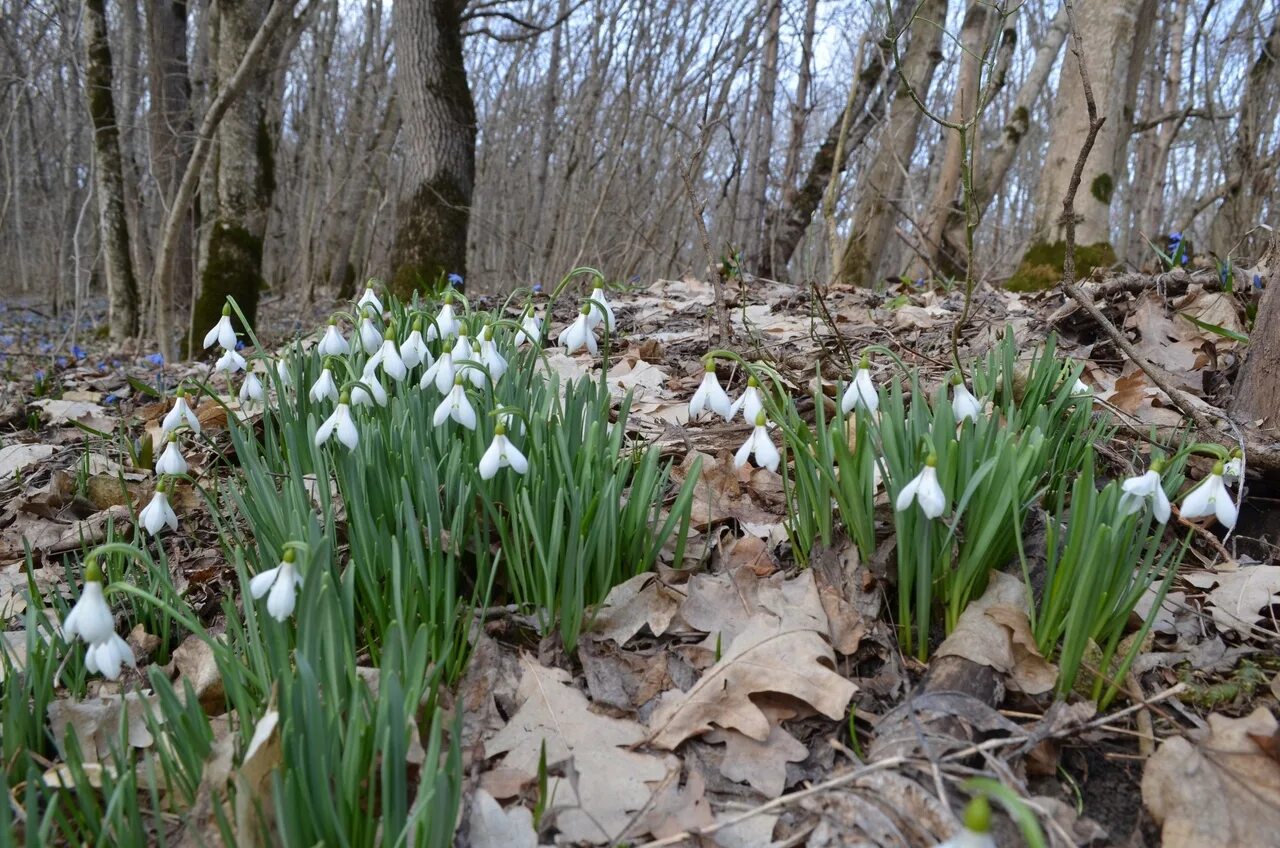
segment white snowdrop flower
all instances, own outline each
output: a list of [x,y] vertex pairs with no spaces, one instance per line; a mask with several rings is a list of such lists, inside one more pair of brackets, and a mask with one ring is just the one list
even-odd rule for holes
[[319,377],[311,387],[308,395],[312,401],[318,403],[327,398],[337,402],[339,395],[339,391],[330,368],[326,366],[322,371]]
[[132,649],[115,631],[114,619],[104,597],[102,573],[96,562],[90,561],[85,568],[85,583],[80,597],[63,622],[63,633],[71,639],[79,638],[88,645],[85,658],[86,668],[92,673],[99,673],[109,680],[118,680],[123,664],[136,669],[136,662]]
[[433,383],[440,393],[447,393],[455,382],[456,370],[452,355],[447,349],[435,363],[431,364],[424,373],[419,384],[421,388],[425,388]]
[[162,440],[184,422],[198,435],[201,431],[201,426],[197,416],[190,406],[185,392],[178,392],[173,406],[162,421],[161,432]]
[[331,317],[325,333],[317,347],[317,352],[323,357],[328,356],[345,355],[350,352],[350,346],[337,327],[337,317]]
[[869,358],[864,354],[854,378],[842,396],[841,405],[842,413],[847,414],[858,406],[873,414],[878,410],[879,400],[876,388],[872,380],[869,365]]
[[744,467],[753,454],[758,465],[771,471],[776,471],[780,462],[780,453],[768,434],[766,417],[763,411],[757,414],[752,432],[736,452],[734,459],[734,465],[738,468]]
[[733,405],[729,397],[720,384],[716,374],[714,361],[709,359],[705,364],[705,371],[703,379],[692,397],[689,407],[689,419],[693,420],[699,417],[704,411],[709,409],[719,415],[727,421],[733,417]]
[[215,363],[215,371],[224,372],[229,375],[246,369],[247,364],[245,358],[233,349],[227,349]]
[[401,358],[406,367],[411,369],[423,363],[431,364],[432,356],[422,335],[420,320],[415,320],[410,333],[400,348]]
[[1094,389],[1080,379],[1076,378],[1070,395],[1074,397],[1091,395]]
[[455,383],[452,389],[445,397],[434,412],[433,423],[437,427],[443,425],[447,420],[452,419],[468,429],[474,430],[476,426],[476,414],[465,392],[462,375],[458,375],[455,379]]
[[593,287],[590,299],[593,303],[588,303],[589,310],[588,317],[588,326],[593,329],[604,322],[609,332],[614,332],[616,328],[615,316],[611,306],[605,295],[603,287],[598,284]]
[[358,444],[359,438],[358,433],[350,411],[350,397],[344,392],[339,398],[338,403],[333,413],[321,424],[316,433],[314,442],[317,447],[321,446],[332,436],[336,434],[338,440],[350,450],[354,450]]
[[357,302],[357,307],[363,310],[367,307],[370,308],[380,316],[383,311],[383,305],[373,290],[372,286],[366,286],[364,293]]
[[1140,511],[1145,502],[1151,501],[1155,518],[1161,524],[1167,523],[1171,512],[1170,502],[1163,489],[1161,475],[1163,462],[1157,459],[1152,464],[1151,468],[1143,474],[1124,480],[1122,484],[1123,493],[1118,506],[1122,515],[1130,515]]
[[978,796],[969,803],[965,810],[963,826],[955,836],[945,842],[937,844],[936,848],[997,848],[997,845],[990,833],[990,821],[991,817],[990,806],[985,796]]
[[982,404],[967,388],[958,377],[954,379],[952,390],[952,408],[954,420],[958,423],[968,418],[977,423],[982,413]]
[[591,311],[589,306],[584,305],[578,316],[570,326],[561,331],[558,337],[558,342],[566,348],[566,354],[572,354],[585,347],[590,354],[595,355],[599,350],[588,317]]
[[1223,477],[1225,482],[1229,484],[1237,482],[1241,478],[1243,469],[1243,459],[1236,450],[1223,466]]
[[155,491],[152,499],[149,503],[139,514],[138,518],[141,525],[150,535],[156,535],[162,527],[167,526],[172,530],[178,530],[178,519],[168,500],[165,481],[163,477],[156,485]]
[[208,332],[203,339],[203,348],[207,349],[217,343],[225,350],[234,350],[237,342],[236,334],[231,321],[231,310],[230,305],[224,305],[220,319]]
[[[505,373],[508,367],[508,363],[498,350],[496,343],[493,339],[493,327],[490,325],[485,328],[482,334],[479,346],[479,359],[488,371],[489,377],[495,385]],[[484,387],[485,375],[478,370],[472,369],[472,382],[478,388]]]
[[753,375],[748,380],[748,384],[743,393],[730,409],[730,419],[737,415],[742,410],[744,420],[748,422],[754,421],[764,410],[763,401],[758,382]]
[[276,371],[282,387],[286,390],[292,390],[293,386],[292,374],[287,359],[282,357],[276,363]]
[[473,360],[475,356],[465,322],[459,322],[459,326],[457,338],[451,350],[452,359],[456,363],[469,360]]
[[1214,466],[1210,475],[1184,497],[1181,507],[1181,514],[1185,519],[1215,516],[1219,522],[1229,529],[1234,528],[1238,516],[1236,507],[1223,481],[1224,463],[1218,462]]
[[510,442],[506,435],[506,427],[501,421],[496,424],[493,440],[481,459],[478,467],[481,478],[486,480],[491,479],[496,475],[500,468],[509,467],[518,474],[525,474],[528,469],[528,462],[523,453]]
[[295,608],[297,588],[302,584],[302,577],[295,565],[296,554],[293,548],[287,548],[283,555],[282,562],[276,567],[262,572],[251,579],[249,587],[251,595],[255,600],[267,595],[267,611],[277,622],[283,622],[293,614]]
[[188,469],[188,465],[184,458],[178,445],[178,438],[176,433],[170,432],[167,437],[167,445],[155,463],[155,470],[158,475],[176,476],[186,474]]
[[382,345],[383,337],[371,319],[367,316],[361,319],[359,326],[359,336],[362,348],[366,354],[372,355],[379,351]]
[[253,403],[261,403],[265,401],[265,392],[260,379],[254,372],[248,372],[245,377],[238,395],[240,402],[245,405]]
[[926,460],[925,466],[918,475],[914,478],[899,492],[895,505],[898,511],[906,511],[915,501],[928,519],[935,519],[942,514],[946,506],[946,497],[937,479],[936,467],[937,459],[932,453]]
[[515,337],[515,343],[517,347],[536,342],[540,345],[542,337],[541,332],[541,321],[529,310],[522,319],[520,328]]
[[393,330],[389,327],[385,334],[379,353],[380,362],[383,372],[398,382],[403,380],[407,374],[407,367],[395,343]]
[[388,396],[376,372],[377,367],[380,362],[380,356],[375,356],[366,363],[361,375],[360,384],[353,387],[350,394],[352,403],[356,405],[368,406],[374,403],[380,406],[386,406],[388,402]]
[[433,324],[428,328],[426,337],[428,341],[447,338],[457,335],[459,330],[459,323],[456,317],[450,294],[446,294],[443,304]]

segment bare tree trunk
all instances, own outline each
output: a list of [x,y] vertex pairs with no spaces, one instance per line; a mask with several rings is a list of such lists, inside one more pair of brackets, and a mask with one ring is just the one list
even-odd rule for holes
[[752,148],[749,159],[750,177],[746,194],[746,219],[743,231],[746,241],[744,246],[751,255],[758,255],[763,241],[762,232],[767,204],[768,179],[772,157],[774,114],[777,86],[782,0],[771,0],[765,25],[764,46],[756,108],[756,123]]
[[1254,271],[1263,281],[1265,286],[1258,309],[1246,358],[1235,386],[1230,411],[1235,419],[1243,423],[1261,422],[1263,427],[1273,433],[1280,422],[1280,234],[1272,231],[1268,246]]
[[86,57],[85,76],[89,110],[94,130],[94,178],[99,214],[99,225],[107,281],[109,308],[109,331],[112,339],[121,340],[135,336],[138,330],[138,288],[131,259],[124,196],[124,179],[112,88],[112,65],[103,0],[86,0],[84,33]]
[[[532,210],[536,217],[525,275],[532,277],[537,267],[545,268],[548,264],[554,241],[548,235],[553,216],[546,214],[547,186],[552,156],[555,149],[555,130],[556,114],[559,106],[561,82],[562,44],[568,37],[560,27],[550,34],[552,39],[548,72],[542,104],[541,124],[538,136],[537,162],[535,166],[534,182],[535,202]],[[560,0],[558,15],[564,17],[570,10],[569,0]]]
[[[1123,179],[1113,172],[1117,147],[1128,142],[1121,137],[1122,111],[1127,88],[1135,20],[1144,0],[1081,0],[1076,7],[1076,19],[1083,43],[1091,84],[1099,113],[1105,119],[1080,180],[1081,193],[1074,204],[1077,220],[1076,241],[1079,245],[1110,244],[1110,201]],[[1037,193],[1035,221],[1035,240],[1054,242],[1062,240],[1061,208],[1073,168],[1089,128],[1080,74],[1063,70],[1050,121],[1050,141]]]
[[868,285],[885,276],[895,223],[901,216],[897,205],[905,180],[905,172],[913,156],[924,115],[910,96],[910,88],[922,102],[926,101],[935,71],[941,59],[942,22],[946,20],[947,0],[922,0],[910,25],[910,37],[896,72],[898,84],[876,154],[862,182],[863,188],[852,219],[852,234],[845,246],[836,277],[847,281]]
[[1234,251],[1249,255],[1254,242],[1245,236],[1258,226],[1264,202],[1275,184],[1274,170],[1260,166],[1264,152],[1258,149],[1263,140],[1271,138],[1280,100],[1280,16],[1272,19],[1269,36],[1250,68],[1241,102],[1239,119],[1226,166],[1228,189],[1210,228],[1210,248],[1221,257]]
[[[785,192],[791,193],[798,174],[809,112],[809,97],[813,71],[813,44],[816,33],[816,22],[817,0],[807,0],[800,47],[800,63],[797,76],[796,88],[792,106],[789,136],[781,183]],[[766,233],[766,239],[771,242],[775,236],[771,230]],[[761,255],[772,250],[767,246],[762,249]]]
[[434,286],[448,273],[465,274],[469,217],[475,176],[476,116],[463,58],[461,16],[466,3],[462,0],[424,0],[394,4],[392,13],[397,55],[397,83],[407,149],[405,158],[406,194],[400,198],[393,256],[393,288],[403,296],[422,286]]
[[[1129,47],[1128,68],[1124,69],[1125,84],[1120,108],[1115,112],[1116,140],[1110,172],[1117,177],[1120,203],[1119,218],[1120,225],[1115,232],[1114,245],[1115,254],[1118,258],[1127,256],[1130,240],[1134,236],[1132,223],[1135,194],[1132,187],[1137,174],[1133,174],[1129,161],[1129,148],[1134,128],[1134,120],[1138,107],[1138,90],[1150,58],[1151,35],[1156,26],[1157,0],[1141,0],[1135,21],[1133,36]],[[1155,100],[1156,96],[1150,92],[1159,90],[1149,83],[1146,92],[1149,99]]]

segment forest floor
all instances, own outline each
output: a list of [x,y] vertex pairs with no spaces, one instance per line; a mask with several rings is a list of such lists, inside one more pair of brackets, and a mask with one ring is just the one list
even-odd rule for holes
[[[612,295],[620,332],[606,375],[612,390],[633,393],[631,428],[673,460],[676,480],[702,459],[685,556],[614,588],[571,658],[553,640],[530,638],[529,618],[514,608],[492,608],[450,705],[463,709],[464,808],[460,841],[474,846],[536,844],[525,807],[536,788],[537,731],[551,726],[574,756],[574,770],[551,776],[557,805],[586,812],[557,818],[560,839],[595,843],[601,828],[641,845],[931,845],[954,832],[958,785],[971,775],[995,777],[1035,813],[1050,844],[1166,845],[1273,844],[1280,829],[1280,735],[1275,720],[1280,692],[1280,490],[1275,479],[1246,478],[1241,520],[1227,539],[1220,527],[1195,531],[1181,572],[1160,609],[1139,609],[1156,620],[1116,702],[1101,714],[1089,699],[1025,694],[1028,669],[1048,662],[1018,638],[1018,629],[979,619],[948,655],[923,663],[903,654],[893,622],[894,574],[887,549],[863,562],[852,544],[840,540],[799,568],[788,541],[782,476],[764,468],[733,468],[732,455],[752,429],[744,422],[689,423],[687,403],[703,376],[701,360],[715,331],[711,285],[685,278]],[[153,352],[116,350],[89,336],[102,317],[89,313],[73,343],[64,320],[17,302],[0,313],[0,610],[6,644],[19,665],[28,582],[71,598],[63,565],[135,515],[151,494],[152,477],[122,446],[156,431],[178,381],[210,375],[208,361],[165,363]],[[881,344],[939,384],[952,369],[952,328],[963,306],[963,291],[904,287],[881,290],[729,282],[733,348],[749,359],[768,359],[799,397],[818,389],[830,397],[868,344]],[[1054,332],[1060,355],[1083,361],[1096,413],[1113,415],[1119,427],[1113,443],[1095,446],[1115,478],[1126,477],[1146,438],[1171,437],[1186,428],[1182,414],[1084,313],[1056,292],[1020,295],[979,286],[959,347],[963,360],[985,355],[1009,331],[1028,355]],[[1238,363],[1241,344],[1202,325],[1245,332],[1244,301],[1218,287],[1213,271],[1178,271],[1130,288],[1087,281],[1107,312],[1142,352],[1209,408],[1223,403]],[[185,533],[164,538],[175,583],[216,633],[219,599],[237,586],[202,500],[179,491],[174,502]],[[722,669],[721,649],[761,618],[799,620],[827,635],[833,660],[778,653],[756,670]],[[259,315],[260,337],[282,343],[329,313],[267,299]],[[738,692],[671,721],[671,704],[700,690],[717,672],[737,681]],[[567,377],[591,374],[601,361],[548,348],[547,364]],[[234,469],[196,451],[187,457],[195,477],[233,474]],[[210,691],[209,670],[174,660],[165,671]],[[767,679],[791,668],[814,683],[779,694]],[[199,417],[215,440],[227,412],[209,403]],[[997,815],[998,844],[1019,844],[1015,823]],[[135,629],[128,639],[145,669],[150,635]],[[833,718],[830,702],[847,690],[854,711]],[[97,695],[117,698],[122,685],[103,681]],[[891,379],[887,360],[876,359],[877,383]],[[111,735],[111,719],[79,731]],[[1191,477],[1208,473],[1209,461],[1192,460]],[[727,388],[736,397],[746,380],[737,374]],[[881,496],[881,526],[893,507]],[[25,574],[28,545],[36,571]]]

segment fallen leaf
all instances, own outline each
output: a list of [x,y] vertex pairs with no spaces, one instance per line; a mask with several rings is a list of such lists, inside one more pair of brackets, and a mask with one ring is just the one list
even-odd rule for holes
[[56,449],[53,445],[37,444],[14,444],[0,448],[0,482],[9,481],[16,474],[52,455]]
[[654,574],[644,572],[614,587],[604,601],[594,619],[592,630],[622,646],[628,642],[647,625],[654,636],[661,636],[670,624],[684,596],[667,586]]
[[1049,691],[1057,681],[1057,669],[1041,656],[1036,647],[1026,612],[1026,588],[1022,581],[1001,572],[992,572],[989,584],[982,596],[968,605],[952,631],[935,653],[937,657],[956,656],[981,665],[986,665],[1007,676],[1010,688],[1030,694],[1039,694]]
[[271,800],[272,790],[272,772],[282,764],[283,752],[279,729],[280,714],[276,709],[268,709],[258,721],[239,770],[235,777],[237,788],[235,803],[235,831],[241,845],[257,845],[262,828],[274,829],[274,806]]
[[34,402],[30,405],[43,411],[51,425],[69,425],[77,422],[97,431],[109,433],[113,432],[119,419],[115,416],[108,413],[105,408],[94,403],[73,400],[43,399]]
[[573,686],[569,672],[542,666],[529,656],[521,658],[522,675],[517,694],[518,709],[504,728],[484,744],[488,759],[505,753],[499,766],[536,776],[540,753],[545,742],[548,768],[571,766],[578,776],[575,788],[569,781],[557,780],[554,804],[556,825],[567,841],[612,841],[620,838],[637,812],[649,803],[654,785],[678,767],[674,758],[640,753],[629,749],[645,739],[645,728],[634,722],[593,713],[584,694]]
[[657,839],[668,838],[683,832],[697,830],[712,824],[714,819],[709,802],[705,795],[705,779],[699,770],[693,769],[682,788],[674,775],[657,788],[652,802],[628,833],[634,835],[649,833]]
[[184,681],[189,682],[202,707],[208,714],[221,713],[225,708],[225,696],[221,674],[218,668],[212,647],[203,639],[195,635],[190,635],[174,650],[173,659],[180,678],[179,685]]
[[472,798],[469,826],[470,845],[474,848],[536,848],[538,842],[531,811],[518,804],[506,810],[484,789],[478,789]]
[[764,706],[762,710],[770,722],[769,735],[762,741],[754,740],[735,730],[717,729],[706,734],[704,738],[709,743],[726,745],[719,768],[722,775],[731,780],[747,783],[768,798],[775,798],[783,793],[786,783],[786,767],[788,762],[801,762],[808,757],[808,748],[782,727],[782,721],[795,715],[795,710],[779,706]]
[[806,703],[833,720],[842,718],[857,687],[834,671],[834,653],[824,637],[826,630],[785,629],[783,622],[771,615],[753,616],[747,628],[729,643],[722,657],[687,691],[670,691],[664,694],[649,720],[653,744],[672,751],[685,740],[718,727],[734,729],[755,740],[766,741],[772,728],[768,718],[751,698],[762,693],[782,693]]
[[1157,823],[1162,824],[1162,844],[1167,848],[1220,848],[1273,845],[1280,830],[1280,764],[1268,756],[1250,736],[1270,736],[1278,731],[1277,719],[1264,707],[1243,718],[1235,719],[1214,713],[1208,717],[1208,735],[1194,741],[1179,736],[1167,739],[1145,765],[1141,787],[1143,801]]
[[1215,625],[1224,632],[1233,631],[1243,636],[1250,636],[1252,627],[1263,619],[1262,611],[1280,599],[1280,565],[1243,565],[1235,571],[1202,572],[1186,575],[1187,581],[1202,589],[1217,585],[1209,595],[1207,601],[1212,608]]
[[[60,755],[66,757],[66,740],[68,733],[74,731],[84,762],[96,762],[110,758],[113,746],[117,742],[136,748],[148,748],[155,742],[147,721],[148,705],[155,702],[155,696],[148,697],[132,692],[125,695],[111,695],[82,700],[61,699],[51,702],[47,709],[50,731]],[[123,738],[119,738],[122,712],[126,714]]]

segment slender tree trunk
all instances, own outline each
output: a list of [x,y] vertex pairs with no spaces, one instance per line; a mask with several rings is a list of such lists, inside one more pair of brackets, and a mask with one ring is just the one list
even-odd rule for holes
[[[1120,226],[1115,230],[1114,246],[1116,257],[1126,257],[1131,239],[1135,237],[1132,224],[1135,195],[1133,184],[1139,174],[1133,173],[1130,165],[1129,152],[1138,105],[1139,86],[1151,60],[1151,36],[1156,24],[1157,0],[1141,0],[1136,17],[1129,55],[1127,69],[1123,69],[1125,81],[1120,109],[1115,114],[1116,126],[1116,141],[1110,173],[1116,177],[1120,205],[1119,218]],[[1151,93],[1153,84],[1148,81],[1148,99],[1155,100]]]
[[1253,270],[1264,285],[1246,358],[1235,386],[1230,411],[1237,421],[1244,423],[1260,422],[1264,428],[1272,432],[1280,422],[1280,235],[1272,230],[1269,242],[1260,260]]
[[[1138,215],[1138,227],[1140,232],[1154,239],[1160,231],[1167,231],[1169,226],[1165,219],[1164,196],[1168,179],[1168,164],[1173,142],[1186,120],[1185,116],[1154,127],[1153,134],[1150,169],[1151,182],[1144,186],[1144,199]],[[1164,79],[1160,109],[1162,114],[1172,113],[1178,106],[1182,85],[1182,69],[1186,23],[1189,0],[1179,0],[1171,6],[1171,14],[1166,24],[1168,33]]]
[[399,200],[397,228],[392,257],[394,289],[404,296],[421,287],[435,286],[446,273],[465,274],[469,217],[475,174],[476,116],[463,58],[461,16],[465,3],[460,0],[423,0],[393,5],[393,23],[397,54],[397,83],[406,147],[406,194]]
[[765,38],[756,108],[757,120],[749,165],[751,169],[746,201],[746,225],[743,231],[746,238],[745,247],[749,254],[758,256],[763,243],[763,234],[774,132],[774,109],[777,89],[782,0],[772,0],[765,25]]
[[863,181],[862,191],[852,219],[852,234],[845,246],[837,276],[843,280],[868,285],[885,276],[895,224],[901,215],[897,206],[905,181],[905,173],[913,157],[924,115],[910,96],[909,87],[923,103],[927,101],[934,73],[941,59],[941,42],[947,9],[947,0],[922,0],[910,25],[910,35],[905,49],[901,50],[901,65],[895,69],[898,85],[876,154]]
[[86,93],[94,132],[94,178],[99,214],[99,227],[107,280],[109,308],[109,331],[112,339],[121,340],[135,336],[138,330],[138,288],[130,252],[128,227],[124,199],[124,183],[122,161],[112,88],[112,64],[103,0],[86,0],[84,21]]

